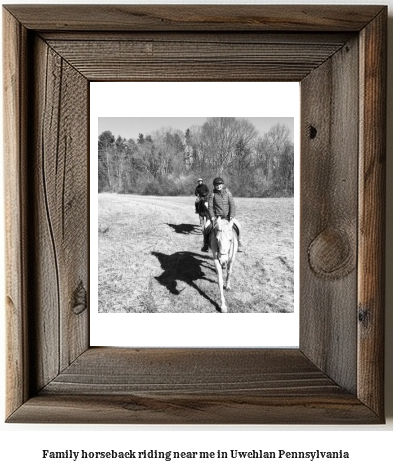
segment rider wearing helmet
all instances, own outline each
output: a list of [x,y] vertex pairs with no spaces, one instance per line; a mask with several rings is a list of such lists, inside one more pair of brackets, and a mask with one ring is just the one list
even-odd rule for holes
[[199,203],[201,199],[206,199],[207,195],[209,194],[209,190],[207,186],[203,183],[203,179],[199,177],[197,186],[195,189],[195,194],[197,197],[195,201],[195,213],[198,214],[198,203]]
[[224,182],[222,178],[218,177],[213,180],[213,184],[214,188],[213,192],[210,194],[208,204],[208,210],[210,218],[212,221],[218,217],[220,217],[229,220],[235,217],[235,204],[231,192],[224,186]]
[[[219,216],[223,219],[232,220],[235,216],[236,210],[234,200],[232,195],[230,191],[224,186],[224,182],[222,178],[218,177],[213,180],[214,191],[209,195],[208,204],[208,210],[210,219],[213,223]],[[204,244],[201,251],[206,252],[208,251],[207,235],[204,233]],[[239,246],[241,246],[240,239],[239,241]]]

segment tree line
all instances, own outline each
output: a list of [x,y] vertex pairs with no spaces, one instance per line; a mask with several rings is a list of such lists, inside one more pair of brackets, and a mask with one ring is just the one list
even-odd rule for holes
[[155,195],[188,195],[194,191],[197,179],[201,176],[210,189],[213,178],[220,175],[234,195],[246,197],[270,197],[293,196],[294,188],[294,147],[289,128],[284,124],[277,123],[262,135],[249,120],[245,119],[227,118],[209,118],[200,126],[193,126],[184,131],[164,127],[145,136],[141,132],[136,140],[116,137],[109,130],[100,134],[98,140],[98,192],[105,192]]

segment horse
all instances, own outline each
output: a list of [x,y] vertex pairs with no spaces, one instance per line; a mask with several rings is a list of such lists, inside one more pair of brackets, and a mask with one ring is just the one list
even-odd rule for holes
[[[228,221],[219,217],[209,235],[209,247],[212,253],[216,271],[218,276],[218,282],[221,300],[221,306],[220,308],[222,313],[227,313],[227,307],[224,295],[224,288],[229,291],[231,288],[231,276],[238,247],[238,238],[236,230],[234,228],[234,220]],[[224,285],[223,270],[227,271],[225,286]]]
[[208,203],[206,198],[203,197],[202,196],[197,204],[197,209],[199,216],[200,221],[200,225],[203,231],[206,222],[209,218],[208,207]]

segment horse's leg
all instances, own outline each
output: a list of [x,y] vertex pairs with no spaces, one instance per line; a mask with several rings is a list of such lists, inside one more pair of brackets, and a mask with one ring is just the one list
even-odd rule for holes
[[227,270],[227,275],[226,280],[225,289],[229,291],[231,288],[231,277],[234,260],[232,260],[228,263]]
[[201,206],[200,213],[200,220],[202,228],[204,228],[209,217],[208,213],[207,212],[207,203],[205,202],[203,202]]
[[217,257],[218,246],[216,240],[213,229],[210,234],[210,248],[212,252],[215,267],[218,279],[218,284],[220,293],[221,301],[221,306],[220,308],[222,313],[227,313],[227,308],[224,294],[223,283],[223,273],[221,265]]
[[238,237],[234,236],[233,244],[233,248],[231,250],[231,254],[228,262],[227,271],[227,275],[225,289],[230,291],[231,287],[230,280],[236,255],[238,244],[237,238]]
[[223,313],[227,313],[227,309],[223,288],[223,274],[221,265],[217,258],[214,258],[214,262],[218,278],[218,284],[220,293],[221,301],[221,312]]

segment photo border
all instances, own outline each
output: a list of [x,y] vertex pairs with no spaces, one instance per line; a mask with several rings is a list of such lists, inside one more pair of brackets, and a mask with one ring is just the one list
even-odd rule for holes
[[[95,137],[105,130],[110,130],[115,136],[130,137],[127,127],[116,131],[110,124],[112,120],[135,120],[135,126],[140,129],[139,122],[152,117],[159,118],[162,123],[156,125],[157,129],[166,126],[165,111],[170,110],[172,115],[190,121],[187,112],[195,111],[198,119],[205,113],[209,118],[218,116],[244,118],[253,122],[254,119],[273,122],[264,128],[264,133],[283,120],[292,122],[291,129],[294,145],[294,195],[293,199],[292,252],[299,247],[299,156],[300,88],[297,82],[285,83],[201,82],[129,83],[97,82],[90,84],[90,125],[91,129],[90,172],[91,205],[90,210],[90,252],[92,264],[90,270],[90,344],[99,346],[156,347],[298,347],[299,332],[298,311],[298,254],[293,254],[293,309],[289,307],[280,312],[258,312],[247,309],[240,313],[219,314],[212,320],[210,313],[197,313],[188,310],[174,313],[170,310],[147,313],[139,308],[128,312],[117,310],[108,312],[98,311],[99,263],[97,259],[99,236],[94,234],[98,224],[99,205],[97,205],[98,165],[96,158],[98,152]],[[185,102],[181,101],[173,104],[173,95],[190,98]],[[236,200],[238,217],[242,220],[239,211],[242,206]],[[132,110],[133,117],[124,116],[124,112]],[[107,125],[97,126],[102,117]],[[258,112],[262,109],[264,113],[263,118],[258,117]],[[236,96],[229,104],[227,98],[232,95]],[[277,104],[276,97],[281,94],[281,103]],[[243,322],[241,329],[238,324],[239,316]],[[148,105],[144,99],[147,95],[150,99]],[[139,134],[134,131],[134,140]],[[218,310],[213,305],[213,313]],[[210,327],[207,334],[205,327]],[[255,260],[256,256],[248,255]]]
[[[4,81],[4,145],[6,189],[7,421],[18,423],[189,423],[193,424],[338,423],[384,423],[383,375],[386,100],[386,40],[387,6],[219,6],[12,5],[3,7]],[[256,81],[289,80],[301,82],[302,100],[301,136],[300,349],[131,349],[90,347],[88,305],[89,271],[88,195],[89,153],[89,82],[96,80],[245,80]]]

